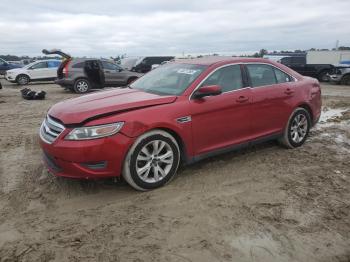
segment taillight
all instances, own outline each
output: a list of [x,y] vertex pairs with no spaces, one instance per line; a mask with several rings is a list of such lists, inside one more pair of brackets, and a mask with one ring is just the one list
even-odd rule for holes
[[65,65],[62,72],[64,73],[62,74],[66,77],[68,77],[68,69],[70,61],[68,61]]

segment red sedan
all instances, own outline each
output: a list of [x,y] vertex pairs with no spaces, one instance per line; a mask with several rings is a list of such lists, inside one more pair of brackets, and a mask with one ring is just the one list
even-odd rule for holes
[[319,83],[316,79],[305,77],[280,64],[268,60],[219,57],[212,57],[168,63],[154,70],[132,83],[128,88],[103,91],[60,102],[50,109],[40,129],[40,139],[45,161],[50,171],[59,176],[75,178],[102,178],[123,176],[132,187],[139,190],[148,190],[162,186],[171,180],[176,173],[180,163],[189,163],[221,153],[271,139],[278,139],[285,147],[292,148],[301,146],[305,141],[312,126],[318,121],[321,111],[321,95]]

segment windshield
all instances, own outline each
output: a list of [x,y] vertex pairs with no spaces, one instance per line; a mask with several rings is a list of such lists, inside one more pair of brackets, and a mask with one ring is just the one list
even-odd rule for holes
[[24,66],[24,67],[22,68],[27,69],[33,65],[39,62],[37,61],[30,63]]
[[131,88],[138,89],[146,92],[164,95],[179,95],[183,93],[188,87],[207,67],[203,65],[182,64],[178,63],[169,63],[159,67],[148,73],[134,82],[130,86]]

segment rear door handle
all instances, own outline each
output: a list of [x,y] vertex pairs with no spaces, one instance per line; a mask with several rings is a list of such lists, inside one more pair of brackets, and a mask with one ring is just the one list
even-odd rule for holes
[[290,95],[294,93],[294,91],[292,89],[288,88],[287,88],[284,93],[288,95]]
[[105,73],[111,73],[111,71],[107,70],[105,70]]
[[245,96],[240,96],[235,100],[240,103],[244,103],[244,102],[248,101],[249,98]]

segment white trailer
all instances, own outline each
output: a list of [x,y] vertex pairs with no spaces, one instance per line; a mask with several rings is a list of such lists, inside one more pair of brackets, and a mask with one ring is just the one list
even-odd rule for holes
[[338,64],[342,61],[350,60],[350,51],[308,51],[307,53],[306,60],[307,64]]

